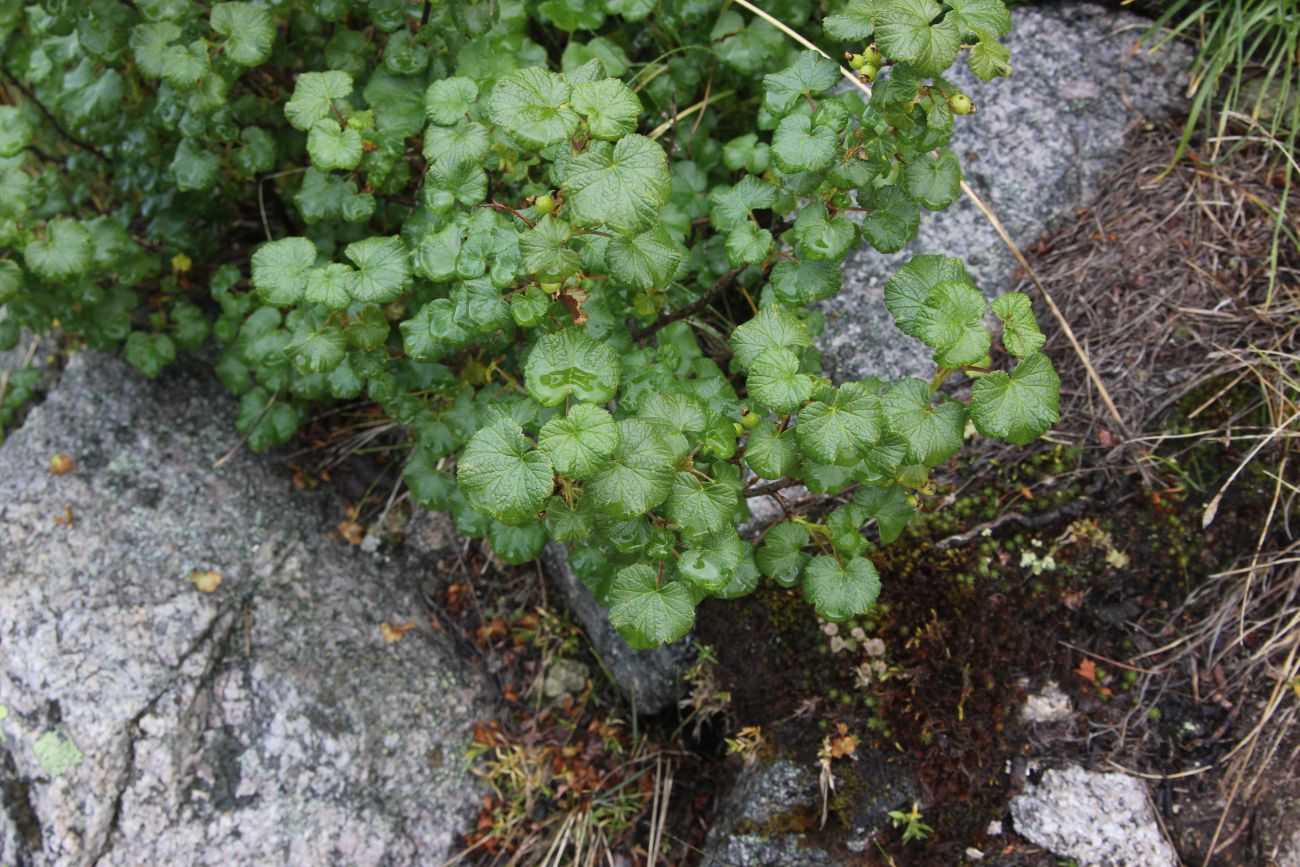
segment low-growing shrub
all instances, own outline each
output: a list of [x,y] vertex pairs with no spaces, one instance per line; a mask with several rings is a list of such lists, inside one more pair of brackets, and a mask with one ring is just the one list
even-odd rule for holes
[[[702,597],[745,595],[765,576],[801,590],[820,616],[836,621],[866,612],[880,590],[865,528],[887,544],[905,527],[933,468],[947,461],[973,431],[1025,444],[1056,421],[1058,382],[1026,296],[1005,294],[992,304],[1012,369],[993,370],[986,301],[957,259],[917,255],[884,288],[899,329],[934,349],[934,380],[829,382],[814,344],[823,317],[810,305],[840,290],[842,259],[862,241],[889,254],[913,239],[924,211],[945,208],[960,195],[961,166],[947,146],[953,124],[975,107],[942,74],[961,58],[983,79],[1007,73],[1009,14],[999,0],[852,0],[821,22],[798,0],[770,4],[779,21],[842,52],[855,73],[796,43],[766,18],[717,0],[466,0],[460,3],[346,0],[195,3],[191,0],[0,0],[5,103],[0,122],[0,348],[14,345],[20,329],[61,329],[95,347],[118,346],[145,375],[155,376],[183,350],[219,344],[216,373],[239,399],[238,428],[259,451],[290,440],[315,404],[368,398],[412,433],[404,480],[419,505],[453,512],[458,526],[512,563],[535,558],[548,539],[570,545],[570,560],[631,644],[648,648],[684,636]],[[836,497],[815,513],[792,511],[753,542],[738,534],[752,500],[798,485]],[[939,386],[954,371],[973,378],[968,401],[951,398]]]

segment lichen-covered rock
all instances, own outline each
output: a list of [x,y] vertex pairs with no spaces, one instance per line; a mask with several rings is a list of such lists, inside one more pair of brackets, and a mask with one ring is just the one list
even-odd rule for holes
[[[473,721],[487,715],[484,682],[431,627],[413,592],[410,571],[328,539],[327,498],[297,493],[273,462],[241,450],[215,470],[213,465],[235,442],[233,402],[210,375],[178,370],[151,384],[118,359],[87,352],[72,359],[59,384],[0,451],[0,863],[44,865],[123,864],[423,864],[439,862],[476,808],[479,795],[461,761]],[[383,622],[418,624],[391,644],[380,633]],[[60,452],[73,459],[75,470],[52,475],[48,458]]]
[[1142,781],[1121,773],[1099,773],[1076,766],[1045,770],[1040,781],[1029,786],[1011,802],[1011,812],[1015,830],[1020,836],[1060,857],[1073,859],[1082,867],[1161,867],[1180,863],[1173,848],[1162,834]]
[[[1017,244],[1027,248],[1057,220],[1071,217],[1095,197],[1100,178],[1121,161],[1126,132],[1135,123],[1172,114],[1182,105],[1189,51],[1173,41],[1155,54],[1130,49],[1151,23],[1137,16],[1090,3],[1067,2],[1025,6],[1013,11],[1013,30],[1005,42],[1011,50],[1012,76],[986,83],[975,80],[963,63],[951,79],[972,97],[979,111],[956,122],[951,149],[960,157],[966,181],[989,203]],[[963,259],[978,286],[990,297],[1008,291],[1016,262],[983,214],[964,196],[945,211],[924,214],[919,235],[903,253],[885,256],[866,246],[850,254],[844,266],[844,290],[823,304],[829,322],[821,342],[830,375],[837,379],[929,375],[934,371],[927,348],[897,331],[883,300],[884,283],[915,253],[945,254]]]
[[716,820],[709,833],[701,863],[707,867],[730,865],[789,865],[805,867],[840,864],[866,850],[872,837],[887,826],[889,811],[905,807],[922,796],[919,783],[908,766],[863,749],[834,763],[836,790],[829,795],[827,826],[821,826],[822,805],[818,771],[815,764],[800,764],[785,758],[758,759],[745,766],[721,799]]
[[542,562],[553,586],[558,590],[564,603],[584,630],[603,666],[638,714],[647,715],[658,713],[675,705],[682,692],[682,677],[689,665],[691,657],[689,636],[673,644],[650,650],[635,650],[628,646],[610,623],[607,609],[597,602],[591,592],[571,570],[564,547],[549,543],[543,554]]

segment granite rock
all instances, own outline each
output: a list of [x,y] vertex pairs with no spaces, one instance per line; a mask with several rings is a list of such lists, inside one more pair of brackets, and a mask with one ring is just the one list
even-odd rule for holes
[[[481,793],[461,762],[475,720],[491,717],[491,695],[481,675],[434,629],[414,592],[411,570],[327,539],[334,508],[327,495],[298,493],[274,460],[239,451],[216,470],[213,463],[236,443],[234,402],[209,373],[178,369],[151,384],[119,359],[88,352],[75,356],[47,398],[0,450],[0,863],[24,865],[145,864],[427,864],[447,856],[476,811]],[[392,644],[380,635],[383,622],[417,624]],[[54,476],[47,460],[59,451],[73,458],[75,470]]]
[[1082,867],[1162,867],[1179,864],[1179,860],[1172,846],[1164,837],[1142,781],[1121,773],[1101,773],[1074,766],[1045,770],[1040,779],[1012,800],[1011,811],[1015,830],[1020,836],[1060,857],[1073,859]]
[[838,791],[844,795],[823,828],[820,822],[822,804],[816,763],[798,763],[782,757],[770,759],[760,757],[743,767],[720,801],[717,817],[706,840],[702,862],[705,867],[728,867],[732,865],[790,865],[808,867],[858,862],[858,855],[866,851],[872,838],[889,824],[888,812],[906,807],[922,798],[921,786],[909,767],[865,748],[837,761],[834,766]]
[[[975,79],[963,63],[952,78],[974,101],[979,111],[958,121],[950,148],[961,158],[965,179],[990,206],[1022,249],[1094,199],[1100,179],[1122,159],[1126,132],[1137,123],[1175,113],[1184,103],[1183,91],[1190,52],[1173,41],[1154,54],[1131,50],[1151,22],[1129,13],[1089,3],[1065,2],[1021,7],[1013,11],[1013,28],[1006,42],[1011,51],[1012,76],[985,83]],[[828,327],[821,341],[829,376],[839,381],[876,374],[885,378],[915,375],[928,378],[935,369],[923,344],[898,332],[883,301],[883,284],[915,253],[939,253],[963,259],[976,283],[990,298],[1010,289],[1016,262],[983,214],[964,196],[942,213],[924,213],[918,237],[901,253],[885,256],[865,245],[849,255],[844,267],[844,289],[823,304]]]

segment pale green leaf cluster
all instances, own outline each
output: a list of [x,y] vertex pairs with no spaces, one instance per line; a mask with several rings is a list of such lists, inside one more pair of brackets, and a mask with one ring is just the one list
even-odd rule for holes
[[[647,648],[684,638],[703,599],[743,597],[767,580],[798,590],[821,618],[840,621],[869,612],[881,593],[877,548],[899,538],[935,487],[930,476],[976,434],[1027,444],[1057,422],[1059,385],[1029,298],[1012,292],[989,303],[958,259],[914,254],[883,289],[901,334],[870,334],[869,340],[921,340],[935,360],[934,377],[833,382],[822,375],[820,302],[841,290],[844,259],[865,247],[891,254],[910,248],[923,221],[959,197],[963,174],[951,133],[969,106],[947,73],[962,57],[982,79],[1008,74],[1010,18],[1001,0],[845,0],[770,4],[767,10],[816,37],[816,12],[828,11],[820,35],[875,59],[871,95],[843,86],[840,63],[802,48],[769,22],[733,5],[625,0],[558,0],[457,4],[366,0],[92,1],[0,6],[6,72],[21,85],[0,113],[0,352],[13,348],[22,330],[58,327],[92,347],[117,348],[148,377],[198,350],[237,399],[236,429],[255,451],[289,444],[309,419],[368,418],[416,506],[450,511],[460,532],[486,541],[499,561],[522,564],[557,543],[632,647]],[[780,521],[756,520],[762,498],[779,509]]]

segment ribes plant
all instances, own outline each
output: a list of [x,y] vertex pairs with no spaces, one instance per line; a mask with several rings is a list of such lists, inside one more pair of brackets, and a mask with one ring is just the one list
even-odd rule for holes
[[[220,378],[239,398],[238,427],[254,450],[288,442],[315,405],[367,399],[411,433],[404,479],[417,504],[445,511],[509,563],[533,559],[549,539],[569,546],[570,561],[633,646],[649,647],[683,637],[702,597],[748,594],[763,576],[801,590],[820,616],[834,621],[866,612],[880,588],[869,550],[900,535],[930,479],[973,432],[1026,444],[1056,421],[1058,384],[1027,298],[1011,293],[993,303],[1002,349],[995,348],[986,299],[957,259],[916,255],[884,288],[900,331],[933,349],[935,378],[831,382],[820,374],[818,302],[841,289],[841,260],[862,242],[895,253],[915,236],[924,211],[945,208],[960,195],[961,168],[947,141],[971,101],[942,76],[962,56],[983,79],[1007,73],[1009,15],[1000,0],[852,0],[819,23],[799,0],[777,0],[767,11],[854,65],[854,74],[723,0],[461,0],[281,0],[205,3],[188,0],[0,0],[5,100],[0,120],[0,346],[13,346],[20,328],[61,328],[92,346],[123,345],[126,358],[152,377],[183,350],[208,346]],[[775,503],[783,519],[747,526],[759,498]],[[815,495],[793,508],[780,492],[799,485]],[[1019,359],[999,371],[989,356]]]

